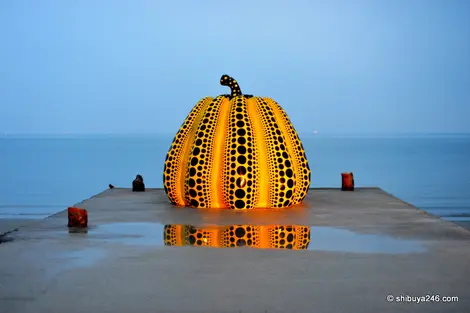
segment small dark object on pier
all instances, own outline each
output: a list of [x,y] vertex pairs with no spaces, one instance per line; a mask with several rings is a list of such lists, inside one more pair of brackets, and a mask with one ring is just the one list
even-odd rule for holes
[[145,190],[145,185],[143,179],[144,178],[140,175],[136,175],[136,177],[132,184],[132,191],[135,192],[144,192]]
[[352,172],[347,172],[349,173],[342,173],[342,186],[341,190],[346,191],[354,191],[354,177]]
[[88,216],[87,211],[88,210],[74,207],[69,207],[68,210],[68,227],[87,227],[88,221]]
[[112,189],[115,187],[111,184],[109,184],[109,188]]

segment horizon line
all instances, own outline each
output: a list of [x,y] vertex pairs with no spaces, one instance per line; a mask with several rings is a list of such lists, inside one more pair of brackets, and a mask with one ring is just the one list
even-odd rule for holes
[[[0,133],[0,138],[20,136],[141,136],[164,135],[176,135],[176,131],[172,132],[168,131],[169,132],[114,132],[110,133],[100,132],[87,133],[83,132],[69,133],[52,133],[43,132],[39,133],[19,132],[6,132]],[[358,132],[350,131],[346,132],[336,131],[316,132],[298,131],[297,133],[302,136],[310,136],[319,137],[331,135],[342,135],[346,136],[363,135],[378,135],[376,136],[393,135],[401,136],[408,135],[470,135],[470,131],[466,132],[364,132],[356,131]]]

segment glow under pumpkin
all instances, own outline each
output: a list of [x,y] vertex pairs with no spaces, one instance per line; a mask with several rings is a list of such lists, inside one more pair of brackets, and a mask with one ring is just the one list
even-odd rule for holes
[[288,207],[300,203],[306,196],[310,183],[310,171],[305,151],[296,131],[282,107],[271,98],[243,95],[237,81],[227,75],[222,75],[220,84],[231,88],[231,94],[204,98],[195,105],[178,131],[168,152],[164,166],[163,181],[165,191],[173,204],[181,206],[190,206],[198,208],[222,208],[239,209]]

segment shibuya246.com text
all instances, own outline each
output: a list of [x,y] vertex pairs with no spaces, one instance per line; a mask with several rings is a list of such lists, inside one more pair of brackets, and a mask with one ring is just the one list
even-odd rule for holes
[[444,296],[437,294],[415,295],[411,295],[405,294],[395,295],[389,294],[386,298],[388,302],[405,303],[441,303],[458,302],[459,298],[456,296]]

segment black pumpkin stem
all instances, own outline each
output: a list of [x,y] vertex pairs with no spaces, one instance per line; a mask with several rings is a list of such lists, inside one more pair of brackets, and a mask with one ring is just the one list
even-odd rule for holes
[[242,95],[241,89],[240,88],[236,80],[229,76],[224,74],[221,78],[220,81],[221,85],[225,86],[229,86],[231,90],[231,97],[239,96]]

